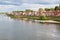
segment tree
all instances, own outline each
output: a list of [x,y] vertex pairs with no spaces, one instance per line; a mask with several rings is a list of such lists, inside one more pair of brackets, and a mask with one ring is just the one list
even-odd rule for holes
[[54,8],[50,8],[51,11],[54,11]]
[[43,10],[43,8],[39,8],[39,12],[42,12]]
[[59,7],[57,6],[55,6],[55,10],[59,10]]
[[39,11],[38,9],[40,16],[42,16],[43,10],[43,8],[39,8]]
[[45,8],[45,11],[50,11],[50,9],[49,8]]
[[34,11],[30,9],[26,9],[25,12],[32,12]]

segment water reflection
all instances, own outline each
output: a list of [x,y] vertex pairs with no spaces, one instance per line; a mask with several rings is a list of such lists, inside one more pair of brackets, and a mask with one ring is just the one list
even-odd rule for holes
[[60,38],[60,29],[58,34],[58,29],[55,28],[58,27],[56,28],[60,27],[55,24],[51,24],[49,25],[43,25],[47,27],[44,28],[42,24],[42,28],[39,28],[38,26],[37,31],[37,36],[38,40],[40,39],[43,40],[59,40]]
[[58,24],[45,24],[37,23],[30,21],[21,20],[19,19],[20,20],[16,19],[10,19],[12,18],[5,16],[7,15],[0,15],[0,40],[60,40],[60,25]]

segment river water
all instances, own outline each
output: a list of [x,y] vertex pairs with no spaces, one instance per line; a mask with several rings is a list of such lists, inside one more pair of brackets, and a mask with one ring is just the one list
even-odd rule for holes
[[0,15],[0,40],[60,40],[60,25],[58,24],[45,24],[37,23],[29,21],[19,20],[15,19],[11,19],[11,18],[5,15]]

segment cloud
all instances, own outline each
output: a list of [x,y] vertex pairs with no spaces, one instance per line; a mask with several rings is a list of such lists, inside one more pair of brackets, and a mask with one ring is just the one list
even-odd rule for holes
[[57,4],[59,0],[39,0],[43,3],[50,4]]
[[29,0],[31,1],[27,0],[22,0],[23,3],[30,3],[41,4],[58,4],[59,0]]
[[4,4],[13,5],[20,5],[24,3],[36,4],[59,4],[60,2],[60,0],[0,0],[0,4]]
[[46,7],[51,8],[55,8],[53,7],[58,6],[58,4],[48,5],[36,4],[23,3],[24,4],[22,4],[18,6],[14,5],[0,5],[0,13],[1,11],[4,12],[9,12],[17,10],[20,10],[31,9],[36,11],[40,8],[48,8]]
[[44,5],[40,4],[34,4],[22,3],[24,4],[20,5],[21,8],[26,9],[38,10],[40,8],[55,8],[53,7],[60,5],[58,4],[54,4],[50,5],[52,4],[48,5],[46,5],[42,4]]
[[18,7],[14,5],[0,5],[0,12],[7,12],[15,10],[14,8]]
[[20,5],[20,3],[18,2],[10,1],[6,0],[8,1],[4,0],[5,1],[0,0],[0,5]]
[[10,12],[8,11],[19,10],[23,10],[27,9],[38,10],[38,8],[44,8],[48,7],[49,8],[54,7],[60,3],[60,0],[0,0],[0,11],[6,11]]
[[9,1],[4,1],[2,2],[13,4],[21,4],[19,2],[15,2]]

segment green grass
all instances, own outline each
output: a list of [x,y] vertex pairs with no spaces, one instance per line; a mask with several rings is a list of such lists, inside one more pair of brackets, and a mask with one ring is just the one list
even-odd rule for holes
[[48,16],[26,16],[24,15],[18,16],[10,14],[6,14],[12,18],[24,18],[36,20],[50,20],[59,21],[60,23],[60,17],[52,16],[46,17]]
[[5,14],[8,16],[12,18],[17,18],[19,17],[11,14]]

